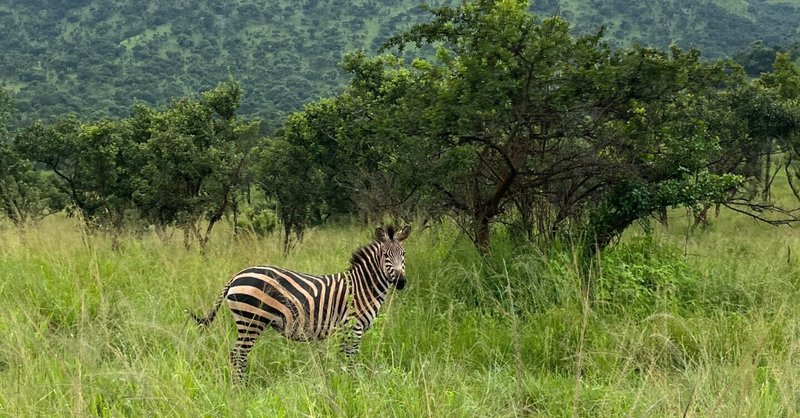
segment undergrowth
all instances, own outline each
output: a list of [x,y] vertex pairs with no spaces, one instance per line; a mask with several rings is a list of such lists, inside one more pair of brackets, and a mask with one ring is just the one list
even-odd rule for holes
[[23,232],[4,225],[0,235],[0,416],[509,416],[797,416],[800,387],[798,360],[798,239],[792,230],[770,228],[726,213],[707,230],[687,232],[687,220],[675,217],[670,228],[656,228],[651,234],[630,230],[618,245],[603,252],[586,282],[583,269],[572,251],[504,247],[502,236],[489,259],[478,258],[468,243],[457,240],[457,230],[447,226],[415,231],[406,243],[408,288],[391,296],[374,328],[368,330],[355,369],[349,371],[333,340],[309,344],[291,343],[270,332],[261,337],[251,356],[247,386],[232,386],[228,356],[236,332],[225,309],[208,329],[201,330],[189,322],[185,309],[206,311],[230,275],[252,264],[275,264],[312,273],[344,271],[351,252],[370,239],[370,228],[342,225],[310,230],[289,256],[282,255],[279,236],[236,236],[222,227],[212,240],[206,256],[182,249],[182,242],[162,242],[153,234],[126,236],[119,251],[113,251],[107,237],[85,234],[73,220],[53,217]]

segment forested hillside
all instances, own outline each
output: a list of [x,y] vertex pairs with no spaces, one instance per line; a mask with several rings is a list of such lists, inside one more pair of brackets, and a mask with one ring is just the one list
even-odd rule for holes
[[[653,46],[663,46],[674,42],[683,47],[694,46],[699,48],[706,57],[717,58],[728,56],[759,39],[768,45],[784,45],[797,39],[799,33],[797,25],[799,1],[793,0],[665,0],[646,2],[639,2],[627,0],[560,0],[560,14],[566,19],[575,22],[575,29],[579,32],[591,31],[602,25],[606,26],[610,37],[625,44],[634,41]],[[555,0],[546,3],[559,3]]]
[[[214,2],[174,2],[103,0],[12,0],[0,3],[0,85],[14,95],[17,119],[29,120],[73,111],[87,118],[127,115],[135,99],[159,105],[171,98],[207,89],[231,74],[241,81],[247,93],[240,111],[264,119],[268,127],[277,123],[278,117],[298,108],[302,104],[337,91],[347,80],[338,66],[344,52],[359,49],[375,52],[384,40],[429,16],[418,7],[420,0],[367,1],[357,0],[258,1],[248,0],[222,0]],[[792,1],[675,0],[646,3],[623,0],[599,1],[551,0],[534,2],[533,10],[542,16],[560,14],[572,23],[575,33],[595,32],[601,25],[607,26],[607,41],[620,45],[634,41],[663,47],[675,41],[682,46],[697,45],[706,57],[727,56],[759,39],[767,45],[785,45],[797,37],[797,5]],[[433,7],[458,3],[453,0],[434,0],[426,2]]]

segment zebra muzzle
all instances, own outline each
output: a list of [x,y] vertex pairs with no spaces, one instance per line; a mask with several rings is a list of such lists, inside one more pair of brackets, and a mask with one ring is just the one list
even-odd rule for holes
[[396,289],[401,290],[405,287],[406,283],[406,280],[405,275],[400,275],[395,285]]

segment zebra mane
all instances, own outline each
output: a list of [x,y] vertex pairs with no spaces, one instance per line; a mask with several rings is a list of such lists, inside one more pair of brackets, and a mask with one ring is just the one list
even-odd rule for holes
[[[377,240],[373,240],[372,242],[359,248],[351,254],[350,262],[351,266],[354,266],[363,263],[364,260],[368,260],[369,256],[372,252],[374,246],[381,246],[382,244]],[[395,231],[394,226],[390,225],[385,228],[386,233],[390,240],[394,239]]]
[[[368,244],[352,252],[354,253],[350,257],[350,266],[354,266],[362,263],[366,260],[369,260],[369,256],[372,252],[375,246],[381,247],[381,243],[376,238]],[[388,235],[390,240],[394,239],[394,226],[390,225],[386,227],[386,235]]]
[[353,252],[350,259],[350,263],[351,267],[363,264],[365,261],[370,259],[370,255],[373,249],[376,245],[380,245],[379,241],[374,241],[371,243],[363,246]]

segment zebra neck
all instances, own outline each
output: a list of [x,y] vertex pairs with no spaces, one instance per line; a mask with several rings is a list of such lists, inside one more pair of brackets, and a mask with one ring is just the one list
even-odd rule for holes
[[365,299],[378,299],[383,300],[388,292],[388,280],[382,275],[377,274],[372,270],[367,270],[354,266],[348,272],[353,288],[354,295],[365,297]]
[[374,318],[377,314],[378,310],[388,294],[389,286],[388,279],[381,268],[379,256],[380,252],[380,245],[378,244],[366,247],[358,254],[354,258],[348,273],[352,287],[352,293],[356,311],[367,315]]

